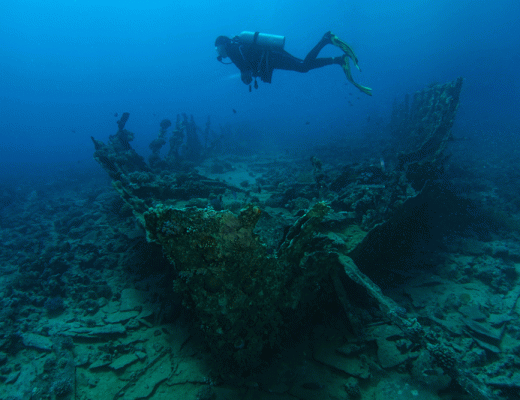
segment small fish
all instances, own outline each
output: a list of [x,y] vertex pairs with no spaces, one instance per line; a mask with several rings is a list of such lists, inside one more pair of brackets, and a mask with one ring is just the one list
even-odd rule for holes
[[118,117],[118,113],[116,111],[114,114],[114,117]]
[[73,129],[71,129],[72,134],[73,133],[75,133],[77,132]]
[[349,92],[349,95],[352,96],[354,94],[351,92]]
[[350,101],[348,101],[348,104],[351,106],[353,106],[353,103]]
[[305,124],[306,125],[310,125],[310,121],[306,121]]
[[232,111],[235,115],[237,113],[236,109],[232,109]]
[[367,117],[367,123],[370,122],[370,117],[371,119],[370,115],[368,116]]

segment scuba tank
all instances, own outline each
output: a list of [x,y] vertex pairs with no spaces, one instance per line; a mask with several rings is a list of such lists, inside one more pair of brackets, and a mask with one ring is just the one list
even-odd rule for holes
[[242,31],[237,37],[239,41],[245,44],[254,44],[271,49],[283,50],[285,43],[285,37],[279,35],[267,34],[258,32]]

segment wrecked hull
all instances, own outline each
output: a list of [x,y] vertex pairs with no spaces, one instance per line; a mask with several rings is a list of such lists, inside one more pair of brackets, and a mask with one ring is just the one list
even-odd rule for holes
[[[279,349],[285,339],[306,317],[306,307],[313,302],[321,286],[334,291],[338,302],[350,318],[353,331],[363,335],[364,328],[351,312],[354,308],[345,281],[354,282],[379,309],[385,323],[398,329],[400,335],[431,354],[432,359],[447,358],[446,365],[441,365],[441,371],[453,378],[476,398],[492,398],[489,390],[471,375],[452,372],[465,370],[463,365],[454,368],[447,349],[431,346],[419,321],[411,318],[391,299],[385,295],[371,277],[378,274],[377,270],[366,269],[375,250],[387,246],[388,233],[404,230],[412,233],[414,218],[422,218],[416,211],[417,204],[429,204],[439,192],[431,181],[438,178],[447,156],[446,146],[451,137],[450,129],[457,110],[462,78],[445,85],[435,85],[416,95],[412,107],[394,115],[393,121],[400,139],[413,137],[409,144],[396,146],[397,169],[378,174],[380,180],[361,189],[378,201],[378,212],[369,213],[360,206],[354,212],[353,220],[338,223],[361,226],[366,231],[363,239],[350,242],[338,236],[325,219],[330,207],[324,203],[317,203],[288,228],[277,248],[268,248],[254,230],[263,210],[257,206],[248,206],[237,213],[198,207],[176,207],[171,195],[190,198],[190,187],[201,184],[202,177],[196,174],[185,176],[182,182],[165,173],[158,179],[158,171],[151,171],[129,152],[131,168],[126,168],[123,153],[131,151],[125,146],[105,146],[96,141],[96,158],[114,180],[114,186],[146,230],[148,240],[160,245],[179,275],[174,284],[175,291],[182,294],[185,305],[192,309],[206,341],[216,360],[233,372],[244,372],[260,365],[263,353]],[[331,205],[348,203],[350,176],[338,176],[331,186],[335,192]],[[233,188],[225,184],[207,179],[213,191]],[[430,227],[422,221],[415,221],[422,230]],[[148,176],[139,183],[138,175]],[[408,360],[416,357],[411,351]]]

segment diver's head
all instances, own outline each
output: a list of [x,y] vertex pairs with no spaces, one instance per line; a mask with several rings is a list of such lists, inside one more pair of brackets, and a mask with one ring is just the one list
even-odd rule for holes
[[218,36],[215,42],[215,48],[218,54],[218,55],[217,59],[221,62],[222,58],[226,58],[228,57],[227,50],[227,46],[231,41],[231,39],[225,36]]

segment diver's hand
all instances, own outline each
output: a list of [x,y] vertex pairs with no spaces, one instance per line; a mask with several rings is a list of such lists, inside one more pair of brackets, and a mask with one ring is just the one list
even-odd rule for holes
[[252,81],[252,71],[244,71],[242,72],[241,73],[241,79],[244,84],[249,85]]

